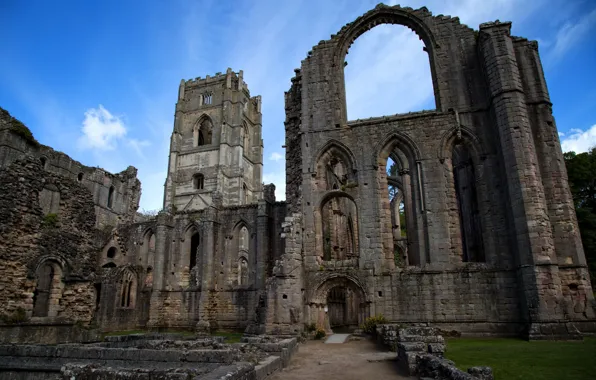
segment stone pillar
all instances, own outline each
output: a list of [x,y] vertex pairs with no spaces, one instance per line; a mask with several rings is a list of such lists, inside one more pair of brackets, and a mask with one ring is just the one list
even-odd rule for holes
[[410,172],[408,169],[404,169],[399,172],[402,179],[402,184],[404,191],[404,208],[406,220],[407,253],[407,265],[422,265],[422,261],[420,255],[420,249],[418,242],[414,211],[413,198],[411,186]]
[[497,128],[506,176],[511,220],[512,224],[511,230],[517,257],[518,273],[518,283],[521,305],[521,317],[527,325],[529,339],[551,336],[564,337],[567,332],[558,330],[557,326],[566,327],[558,323],[566,319],[558,302],[562,299],[561,287],[556,260],[553,237],[542,183],[529,119],[525,95],[510,34],[511,23],[494,22],[480,25],[479,48],[487,81],[495,128]]
[[153,285],[150,303],[150,316],[148,324],[149,327],[159,327],[161,323],[160,313],[161,309],[161,292],[165,289],[166,283],[166,265],[169,260],[169,256],[172,233],[173,233],[174,223],[172,215],[167,212],[160,212],[157,216],[157,222],[155,234],[155,250],[153,274]]
[[216,320],[215,310],[210,307],[210,300],[211,292],[217,288],[214,279],[213,269],[215,254],[215,235],[218,225],[214,219],[214,215],[207,215],[208,219],[202,222],[202,233],[201,254],[203,258],[202,264],[201,291],[199,302],[199,321],[196,327],[197,331],[205,333],[214,327],[211,322]]
[[265,288],[267,274],[267,270],[269,263],[269,254],[270,250],[269,243],[269,225],[268,202],[264,200],[258,200],[258,209],[256,239],[256,268],[254,284],[257,289],[260,290]]

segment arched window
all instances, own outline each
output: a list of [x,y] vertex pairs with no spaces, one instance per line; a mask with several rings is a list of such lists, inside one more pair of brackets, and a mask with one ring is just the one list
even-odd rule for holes
[[123,271],[120,295],[120,307],[125,308],[134,308],[135,304],[136,297],[137,285],[136,276],[128,270]]
[[208,117],[204,117],[195,128],[194,133],[194,138],[195,146],[211,145],[212,141],[212,134],[213,126],[211,121]]
[[212,93],[210,92],[208,92],[203,95],[203,103],[206,105],[211,105],[212,103]]
[[108,208],[112,208],[113,205],[114,191],[115,190],[113,186],[110,186],[108,195],[107,206]]
[[114,259],[117,253],[117,251],[116,247],[110,247],[108,250],[106,255],[108,259]]
[[[353,120],[367,118],[373,116],[390,115],[428,109],[432,109],[436,107],[429,59],[424,44],[414,32],[402,25],[382,24],[373,28],[356,39],[346,55],[344,72],[347,112],[347,120]],[[386,73],[386,75],[373,75],[376,73]]]
[[80,183],[83,179],[84,174],[83,173],[79,173],[77,176],[77,179]]
[[462,245],[462,261],[467,262],[481,262],[485,261],[477,198],[475,173],[470,151],[464,143],[454,145],[452,156],[453,174],[456,198],[458,207]]
[[47,169],[46,168],[47,159],[44,157],[40,157],[40,161],[42,165],[43,169]]
[[37,284],[34,292],[33,303],[34,303],[33,312],[33,317],[41,317],[56,316],[58,311],[59,301],[62,295],[62,282],[61,278],[62,274],[62,269],[58,263],[50,261],[46,261],[36,271]]
[[193,177],[193,185],[194,189],[200,190],[204,189],[204,177],[203,175],[199,173],[200,174],[195,174]]
[[242,186],[243,192],[243,200],[244,204],[248,204],[249,202],[249,196],[248,189],[246,185],[247,184],[243,184],[243,188]]

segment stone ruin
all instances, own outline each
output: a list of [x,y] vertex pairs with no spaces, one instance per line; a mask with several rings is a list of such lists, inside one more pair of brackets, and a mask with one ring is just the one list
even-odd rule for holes
[[[179,85],[162,211],[152,216],[137,213],[142,187],[132,166],[117,175],[84,165],[36,141],[26,127],[2,109],[0,117],[0,341],[18,343],[68,343],[97,341],[97,331],[189,329],[207,333],[216,329],[237,329],[252,334],[294,336],[312,324],[325,329],[358,327],[368,316],[381,315],[395,323],[424,323],[465,334],[518,335],[531,339],[573,339],[596,330],[595,304],[551,104],[536,42],[511,35],[511,22],[488,22],[473,30],[454,17],[432,14],[426,9],[379,5],[312,48],[297,70],[285,95],[286,201],[275,201],[274,186],[262,184],[263,160],[261,97],[251,95],[240,70],[182,81]],[[378,24],[399,24],[408,27],[423,40],[431,68],[436,106],[434,110],[348,121],[344,77],[345,56],[355,39]],[[396,187],[405,211],[405,237],[400,233],[395,200],[389,199],[388,186]],[[398,166],[397,175],[386,174],[389,158]]]

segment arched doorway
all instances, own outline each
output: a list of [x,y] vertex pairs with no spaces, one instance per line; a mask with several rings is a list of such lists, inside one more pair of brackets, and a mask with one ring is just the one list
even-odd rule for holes
[[307,314],[311,322],[317,326],[323,328],[329,333],[341,331],[350,331],[357,328],[369,314],[369,304],[366,298],[366,294],[358,280],[346,275],[335,275],[326,279],[317,287],[311,300],[307,307]]

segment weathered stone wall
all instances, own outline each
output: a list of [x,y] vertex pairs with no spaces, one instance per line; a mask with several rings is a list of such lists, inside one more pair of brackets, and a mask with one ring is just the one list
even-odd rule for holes
[[[48,317],[74,321],[91,322],[95,308],[96,294],[92,284],[95,278],[96,262],[95,253],[98,247],[95,237],[95,213],[91,194],[85,187],[73,180],[45,171],[38,160],[31,158],[17,161],[6,167],[0,168],[0,186],[3,190],[0,194],[0,270],[0,314],[12,316],[19,308],[25,310],[27,317],[31,319],[35,305],[35,290],[39,280],[40,268],[50,262],[54,272],[50,286]],[[40,193],[51,187],[59,196],[59,203],[54,214],[44,215],[40,202]]]
[[[12,128],[14,124],[22,125],[19,130],[28,129],[4,110],[0,109],[0,168],[9,166],[13,162],[28,155],[38,158],[43,166],[44,170],[80,183],[90,191],[92,200],[95,205],[96,223],[97,228],[112,228],[121,223],[132,223],[139,205],[141,190],[141,185],[137,177],[137,169],[131,166],[116,175],[99,168],[85,166],[63,153],[36,142],[33,137],[27,138],[17,132]],[[107,204],[111,188],[113,188],[111,206]]]
[[[417,10],[381,4],[317,45],[307,55],[286,94],[287,199],[291,210],[302,212],[305,289],[304,321],[323,323],[327,292],[338,286],[351,289],[362,299],[360,318],[381,313],[395,321],[439,323],[478,333],[517,333],[524,327],[530,336],[541,337],[551,324],[574,320],[589,329],[594,319],[593,296],[585,275],[585,263],[562,156],[536,44],[510,35],[510,23],[485,23],[477,33],[450,16],[433,16],[425,7]],[[356,38],[380,23],[404,24],[422,39],[429,57],[436,102],[436,110],[351,121],[347,120],[343,66],[348,49]],[[464,225],[452,159],[456,146],[463,146],[470,156],[473,197],[477,203],[471,212],[478,235],[477,255],[470,261],[463,250],[469,249],[469,225]],[[328,201],[347,198],[356,204],[352,233],[355,251],[351,258],[341,260],[325,253],[329,242],[343,248],[325,233],[325,226],[347,212],[340,209],[329,215],[323,210]],[[388,157],[397,164],[399,175],[391,177],[405,197],[407,247],[402,260],[395,260],[396,246],[391,225],[386,168]]]

